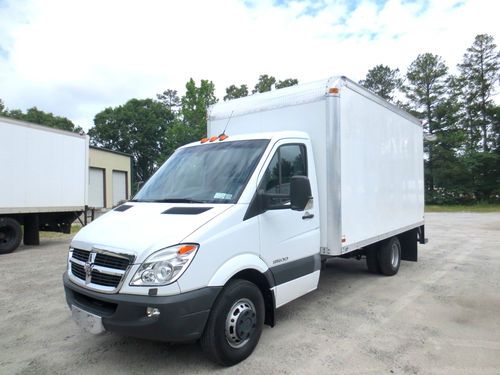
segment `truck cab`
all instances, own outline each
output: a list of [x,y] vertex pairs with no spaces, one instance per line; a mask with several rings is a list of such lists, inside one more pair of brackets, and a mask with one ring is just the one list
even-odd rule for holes
[[224,135],[190,144],[177,150],[131,201],[116,208],[82,229],[73,239],[68,258],[68,272],[63,276],[67,299],[76,319],[84,322],[88,330],[96,332],[106,329],[127,335],[173,342],[202,339],[202,344],[211,357],[223,364],[237,363],[250,354],[257,342],[264,322],[274,325],[274,309],[317,288],[320,270],[318,192],[314,159],[308,135],[302,131],[255,134],[235,137]]

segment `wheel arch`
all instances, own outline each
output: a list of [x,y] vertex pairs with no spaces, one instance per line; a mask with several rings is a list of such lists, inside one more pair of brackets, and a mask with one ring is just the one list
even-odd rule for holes
[[265,304],[265,324],[272,327],[275,323],[275,298],[274,291],[275,281],[272,273],[262,259],[256,255],[252,254],[241,254],[225,262],[214,274],[209,283],[209,286],[225,286],[230,280],[239,279],[246,280],[256,285],[260,290],[263,296]]
[[275,307],[276,305],[274,291],[274,279],[271,272],[269,270],[264,273],[262,273],[254,269],[246,269],[239,272],[232,276],[230,280],[241,279],[251,282],[257,286],[260,290],[264,299],[265,307],[265,316],[264,323],[272,327],[275,325]]

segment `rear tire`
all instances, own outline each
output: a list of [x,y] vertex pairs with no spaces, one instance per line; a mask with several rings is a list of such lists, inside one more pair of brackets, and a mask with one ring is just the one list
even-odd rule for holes
[[399,240],[397,237],[393,237],[383,242],[378,253],[378,259],[380,270],[382,274],[387,276],[391,276],[395,275],[398,271],[400,266],[401,258],[401,245]]
[[21,241],[22,235],[22,231],[21,226],[17,220],[10,218],[0,218],[0,254],[6,254],[11,252],[15,250],[19,245]]
[[224,366],[232,366],[244,360],[252,353],[260,338],[265,316],[264,299],[258,287],[249,281],[236,279],[229,282],[216,299],[200,342],[202,349],[210,359]]

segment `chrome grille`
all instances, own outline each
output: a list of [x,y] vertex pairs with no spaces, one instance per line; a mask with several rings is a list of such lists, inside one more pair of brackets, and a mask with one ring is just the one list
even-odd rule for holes
[[133,255],[125,254],[120,254],[98,249],[93,249],[90,251],[79,249],[70,249],[69,266],[69,270],[70,278],[75,282],[88,288],[108,293],[112,293],[119,289],[127,273],[135,258]]

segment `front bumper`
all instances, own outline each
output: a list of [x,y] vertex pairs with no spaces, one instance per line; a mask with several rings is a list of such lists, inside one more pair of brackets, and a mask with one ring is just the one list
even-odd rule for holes
[[[114,332],[128,336],[170,342],[184,342],[197,340],[202,334],[211,309],[221,287],[208,287],[172,296],[147,296],[116,294],[103,294],[85,289],[71,282],[66,271],[63,276],[63,281],[68,307],[74,305],[86,311],[102,317],[102,322],[105,329]],[[146,317],[146,307],[154,307],[160,309],[160,316]]]

